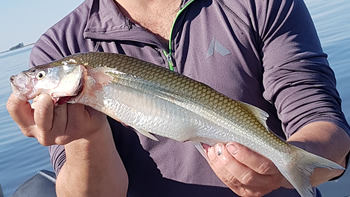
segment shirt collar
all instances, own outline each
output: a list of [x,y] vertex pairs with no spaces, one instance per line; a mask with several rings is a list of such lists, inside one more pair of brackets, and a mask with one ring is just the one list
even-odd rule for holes
[[[122,32],[127,32],[131,30],[131,23],[127,17],[122,14],[113,0],[87,0],[90,7],[90,11],[88,17],[87,23],[84,32],[84,39],[90,39],[117,40],[119,38],[120,34],[124,34],[123,39],[127,39],[124,36],[129,37]],[[181,8],[191,1],[192,0],[182,0]],[[132,31],[140,31],[144,32],[144,28],[135,28],[135,25],[132,29]],[[148,38],[152,40],[152,38]]]
[[126,31],[130,29],[130,23],[128,19],[121,13],[113,0],[89,0],[90,6],[90,10],[86,27],[84,33],[84,37],[87,38],[94,37],[99,34],[103,34],[102,35],[120,31]]

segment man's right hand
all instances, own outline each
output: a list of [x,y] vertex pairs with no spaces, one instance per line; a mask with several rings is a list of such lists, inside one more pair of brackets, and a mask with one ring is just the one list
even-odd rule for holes
[[12,94],[8,100],[7,104],[7,108],[11,116],[18,125],[25,136],[34,137],[39,141],[39,143],[46,146],[55,144],[60,145],[64,145],[79,138],[89,138],[87,137],[102,128],[106,130],[109,126],[104,114],[82,104],[63,104],[55,107],[50,96],[46,94],[42,94],[37,97],[34,102],[35,104],[35,110],[32,109],[30,103],[22,100],[13,94]]
[[57,196],[82,196],[86,197],[91,196],[126,196],[128,185],[128,177],[124,166],[115,146],[111,129],[107,120],[106,115],[82,104],[63,104],[55,107],[50,96],[46,94],[39,95],[35,100],[35,110],[32,109],[29,102],[21,100],[16,96],[12,94],[8,100],[7,104],[7,108],[11,116],[18,125],[23,133],[29,137],[35,137],[41,144],[46,146],[56,144],[65,146],[66,160],[57,176],[56,187]]

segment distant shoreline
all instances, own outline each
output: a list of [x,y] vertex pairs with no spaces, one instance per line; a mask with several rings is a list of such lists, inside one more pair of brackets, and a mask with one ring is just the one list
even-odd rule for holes
[[24,46],[16,49],[11,50],[9,49],[10,50],[1,51],[0,54],[1,54],[11,51],[15,51],[22,48],[36,44],[34,43],[36,42],[32,43],[29,44],[23,45]]

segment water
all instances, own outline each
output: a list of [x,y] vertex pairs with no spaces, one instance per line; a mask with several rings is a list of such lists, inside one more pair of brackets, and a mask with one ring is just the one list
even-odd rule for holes
[[[337,80],[337,87],[343,101],[342,107],[348,121],[350,123],[350,91],[349,87],[350,69],[350,22],[350,0],[335,0],[331,1],[325,0],[305,0],[316,26],[324,50],[329,56],[329,62],[335,73]],[[333,181],[323,184],[318,187],[325,197],[345,197],[350,196],[350,170],[348,170],[344,176],[337,181]]]
[[[2,68],[2,73],[0,79],[0,184],[2,185],[5,196],[9,196],[18,186],[38,171],[42,169],[52,170],[47,149],[39,144],[36,140],[23,136],[19,129],[10,117],[6,109],[6,102],[11,92],[10,84],[8,80],[10,76],[19,72],[27,68],[31,47],[26,47],[18,50],[0,54],[0,64]],[[338,81],[337,86],[343,101],[343,109],[349,122],[350,119],[350,94],[348,78],[350,78],[350,69],[349,65],[350,59],[350,11],[350,0],[336,0],[332,1],[324,0],[305,0],[308,6],[317,28],[325,52],[329,54],[329,60],[331,65],[335,72]],[[344,197],[350,195],[350,169],[340,180],[330,182],[323,184],[319,187],[322,192],[324,197]]]
[[40,146],[35,139],[25,137],[18,128],[9,115],[6,109],[6,102],[11,92],[11,87],[9,81],[10,76],[19,72],[28,67],[28,61],[31,47],[26,47],[17,50],[4,53],[0,55],[0,64],[2,68],[2,71],[0,79],[0,182],[5,196],[9,196],[19,185],[42,169],[52,170],[47,147]]

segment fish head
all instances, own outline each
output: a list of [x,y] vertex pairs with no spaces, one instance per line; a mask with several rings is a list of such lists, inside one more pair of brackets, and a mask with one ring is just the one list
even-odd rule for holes
[[61,64],[50,64],[34,67],[28,70],[22,72],[17,75],[11,76],[10,80],[13,92],[16,95],[23,100],[31,100],[40,94],[43,93],[49,94],[52,98],[54,102],[60,104],[59,99],[67,101],[72,97],[78,95],[82,88],[84,72],[85,69],[84,66],[73,63],[65,62]]

